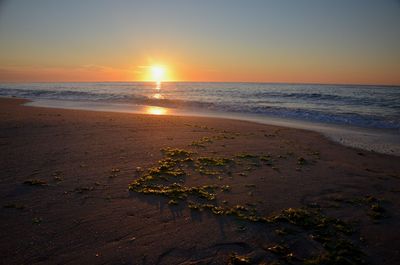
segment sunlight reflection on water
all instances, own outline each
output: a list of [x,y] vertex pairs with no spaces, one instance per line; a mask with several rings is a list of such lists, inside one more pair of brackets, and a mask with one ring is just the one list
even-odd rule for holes
[[167,115],[168,113],[168,109],[166,108],[155,106],[149,106],[145,107],[145,112],[146,114],[157,115]]
[[158,93],[154,94],[152,97],[155,99],[164,99],[164,96],[162,94]]
[[159,91],[161,90],[161,82],[156,82],[156,90]]
[[[169,114],[169,112],[167,108],[160,107],[156,106],[146,106],[144,110],[146,114],[157,115],[164,115]],[[156,88],[155,86],[156,93],[152,95],[152,98],[157,99],[164,99],[164,96],[160,93],[161,91],[161,82],[156,82]]]

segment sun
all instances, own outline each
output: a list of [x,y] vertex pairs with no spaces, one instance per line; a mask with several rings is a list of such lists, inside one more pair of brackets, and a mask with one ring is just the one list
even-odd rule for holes
[[152,80],[158,83],[162,83],[160,82],[164,81],[166,73],[166,70],[164,66],[154,65],[155,66],[151,66],[151,76]]

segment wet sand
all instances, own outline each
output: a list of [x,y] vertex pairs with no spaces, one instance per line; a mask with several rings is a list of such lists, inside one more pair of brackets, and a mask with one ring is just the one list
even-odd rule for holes
[[[208,118],[164,116],[53,109],[21,106],[26,101],[17,99],[0,99],[0,116],[1,174],[0,259],[2,264],[221,264],[245,262],[252,264],[279,262],[283,264],[317,264],[334,260],[359,264],[363,261],[373,264],[400,264],[400,254],[396,242],[400,242],[400,236],[397,232],[400,221],[400,158],[341,146],[314,132],[239,121]],[[165,194],[155,194],[154,190],[144,189],[155,183]],[[138,185],[129,187],[134,180],[140,180]],[[168,193],[171,187],[181,187]]]
[[277,126],[311,131],[320,133],[337,143],[351,147],[379,153],[400,156],[400,140],[399,133],[395,130],[364,128],[323,123],[319,123],[288,119],[268,117],[261,115],[217,112],[200,110],[189,110],[151,106],[140,105],[125,103],[93,102],[35,99],[34,101],[28,102],[24,105],[49,108],[82,110],[129,113],[140,114],[149,114],[160,113],[177,116],[203,117],[238,120]]

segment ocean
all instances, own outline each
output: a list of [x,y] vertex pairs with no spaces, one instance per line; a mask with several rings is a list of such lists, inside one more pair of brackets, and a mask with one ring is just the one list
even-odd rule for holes
[[202,113],[218,116],[219,113],[236,117],[256,116],[260,119],[265,118],[274,118],[366,128],[382,129],[394,132],[400,132],[400,87],[392,86],[305,84],[245,83],[213,83],[169,82],[158,85],[147,82],[105,82],[103,83],[14,83],[0,84],[0,96],[53,101],[61,105],[60,100],[70,107],[75,105],[81,106],[87,103],[88,108],[95,108],[99,106],[114,106],[120,109],[133,110],[138,106],[156,106],[170,109],[174,113]]

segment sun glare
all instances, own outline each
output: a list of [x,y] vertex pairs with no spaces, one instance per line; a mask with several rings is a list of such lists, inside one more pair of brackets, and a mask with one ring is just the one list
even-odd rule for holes
[[162,66],[152,66],[151,69],[151,74],[152,80],[158,83],[162,83],[160,82],[164,81],[166,72],[165,68]]
[[167,110],[166,108],[154,106],[147,106],[145,109],[145,113],[153,115],[166,115],[168,111]]

